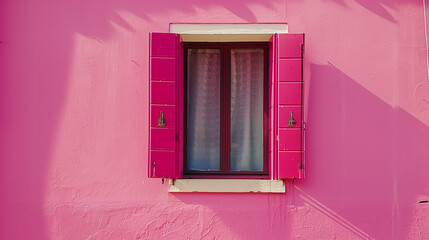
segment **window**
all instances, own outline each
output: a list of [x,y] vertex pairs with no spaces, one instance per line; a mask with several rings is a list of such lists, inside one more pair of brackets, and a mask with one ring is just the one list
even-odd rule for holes
[[267,91],[268,71],[268,43],[184,43],[185,90],[184,151],[184,177],[192,177],[228,175],[262,177],[268,177],[268,95]]
[[287,179],[302,178],[304,171],[304,138],[302,102],[303,81],[302,74],[303,44],[304,34],[274,34],[269,42],[259,43],[182,43],[180,34],[162,33],[150,33],[150,86],[149,96],[150,100],[149,153],[149,177],[177,179],[192,176],[208,176],[226,178],[250,178]]

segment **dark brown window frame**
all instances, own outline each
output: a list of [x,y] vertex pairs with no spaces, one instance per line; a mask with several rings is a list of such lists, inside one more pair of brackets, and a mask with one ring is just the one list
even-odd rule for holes
[[[268,57],[269,46],[268,42],[185,42],[184,47],[184,124],[183,128],[184,132],[183,174],[184,178],[216,178],[269,179],[268,141],[269,130],[268,87],[269,68]],[[220,73],[221,77],[220,82],[221,99],[220,100],[221,106],[220,119],[221,117],[220,150],[220,171],[205,171],[187,170],[187,57],[188,49],[220,49],[221,58],[220,69]],[[264,50],[263,108],[263,149],[263,171],[230,171],[230,124],[231,72],[231,49],[236,49],[238,48],[259,48]]]

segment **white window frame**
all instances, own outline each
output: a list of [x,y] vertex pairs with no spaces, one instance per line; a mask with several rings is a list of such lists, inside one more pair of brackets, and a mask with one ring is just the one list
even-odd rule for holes
[[[268,23],[262,24],[194,24],[170,23],[170,33],[180,34],[184,42],[268,42],[274,33],[288,33],[288,28],[287,24]],[[246,179],[181,179],[169,180],[169,192],[245,192],[268,193],[285,193],[285,183],[281,180],[268,180]]]

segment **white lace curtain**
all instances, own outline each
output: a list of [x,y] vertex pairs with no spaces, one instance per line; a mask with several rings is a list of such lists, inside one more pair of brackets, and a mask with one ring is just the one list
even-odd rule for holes
[[[188,87],[187,92],[188,96],[187,113],[187,170],[220,170],[220,51],[216,49],[188,49]],[[259,171],[263,170],[263,83],[264,57],[262,49],[231,49],[231,56],[231,139],[230,167],[232,171],[242,171],[246,170]]]
[[187,104],[187,166],[188,170],[220,170],[220,49],[188,49],[188,60],[187,73],[188,77],[187,88],[188,101]]
[[231,151],[230,156],[231,170],[244,170],[263,171],[263,79],[264,63],[263,65],[264,54],[262,49],[232,49],[231,52]]

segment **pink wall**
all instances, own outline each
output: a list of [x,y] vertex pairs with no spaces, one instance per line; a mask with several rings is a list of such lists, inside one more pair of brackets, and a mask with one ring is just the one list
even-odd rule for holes
[[[156,1],[124,0],[28,1],[15,0],[0,2],[0,239],[257,239],[429,239],[429,203],[418,203],[429,198],[429,86],[423,0],[346,0],[286,1],[260,0],[236,1],[162,0]],[[287,183],[287,194],[169,194],[160,179],[147,179],[148,69],[148,31],[166,32],[171,22],[237,23],[288,22],[290,32],[304,32],[306,36],[305,66],[307,139],[307,178],[294,184]]]

